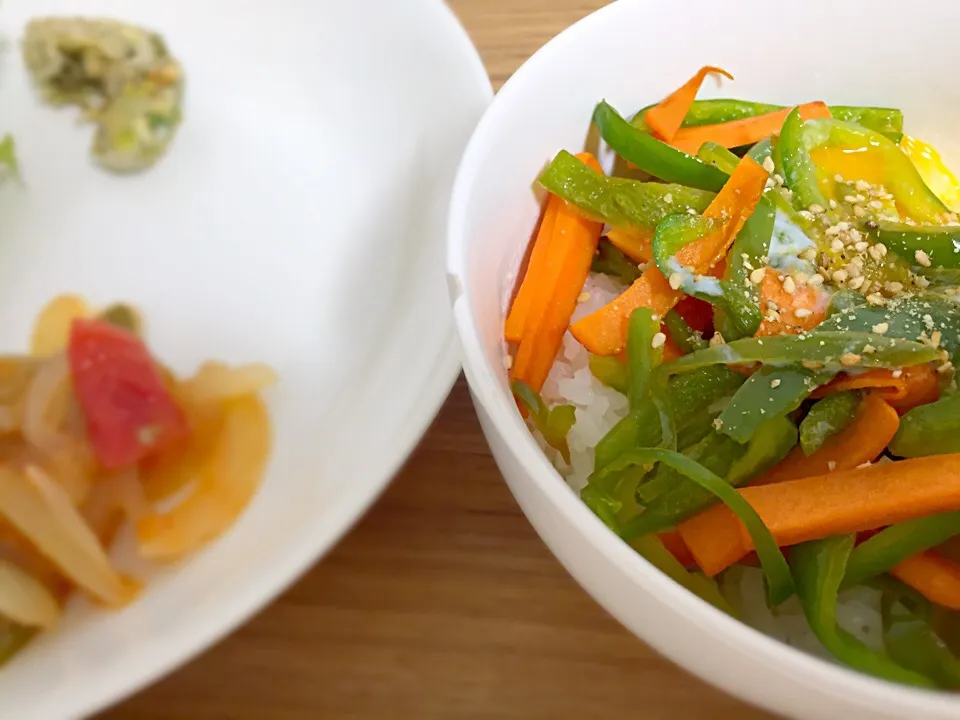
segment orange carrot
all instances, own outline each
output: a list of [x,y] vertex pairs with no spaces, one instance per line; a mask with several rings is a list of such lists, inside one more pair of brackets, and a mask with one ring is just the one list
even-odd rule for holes
[[920,593],[933,603],[954,610],[960,610],[960,564],[931,552],[925,552],[903,561],[890,570],[891,574]]
[[834,471],[843,471],[855,469],[861,464],[874,461],[885,449],[899,428],[899,416],[896,410],[874,393],[870,393],[862,402],[855,418],[840,432],[827,439],[817,451],[808,457],[798,445],[776,466],[756,481],[757,485],[776,483],[825,474]]
[[644,263],[652,260],[652,245],[653,231],[641,228],[632,227],[630,228],[613,228],[608,231],[607,238],[613,245],[637,263]]
[[[759,289],[764,318],[756,334],[757,337],[787,334],[796,334],[811,329],[819,324],[825,319],[829,298],[825,293],[810,285],[795,286],[795,290],[791,293],[783,288],[788,276],[782,275],[772,268],[767,267]],[[776,305],[776,310],[769,309],[769,303]]]
[[[704,142],[713,142],[728,148],[732,148],[751,145],[780,132],[786,118],[793,108],[785,108],[770,113],[723,123],[678,129],[669,142],[672,146],[687,153],[696,154]],[[797,106],[803,120],[832,117],[826,103],[817,101]]]
[[[835,535],[855,533],[937,513],[960,510],[960,453],[903,460],[773,484],[746,487],[737,491],[757,512],[781,547]],[[712,576],[736,562],[753,548],[752,540],[740,520],[725,505],[717,505],[682,523],[678,530],[704,572]]]
[[813,397],[818,398],[836,392],[860,389],[871,389],[893,407],[902,412],[938,400],[940,395],[940,384],[938,376],[932,365],[922,364],[893,371],[885,369],[869,370],[856,375],[842,375],[813,392]]
[[547,199],[542,219],[536,237],[525,274],[507,317],[505,324],[505,337],[508,342],[519,343],[522,338],[532,298],[538,293],[537,285],[545,280],[544,275],[549,249],[558,212],[564,205],[563,199],[551,194]]
[[[744,157],[738,164],[730,178],[704,212],[704,217],[726,220],[720,229],[681,248],[677,253],[677,261],[699,273],[707,273],[724,258],[734,238],[756,207],[768,176],[761,166],[749,157]],[[651,265],[627,290],[604,307],[573,324],[570,329],[576,339],[590,351],[599,355],[616,355],[624,348],[627,321],[635,308],[645,307],[662,316],[676,305],[684,294],[671,288],[668,281],[655,266]]]
[[645,113],[644,119],[651,130],[662,139],[669,142],[679,130],[697,95],[701,86],[708,75],[713,74],[723,75],[729,79],[734,79],[731,74],[719,67],[704,66],[691,78],[683,85]]
[[[513,366],[513,377],[524,381],[533,389],[539,391],[553,364],[593,261],[603,224],[587,220],[565,204],[557,209],[541,277],[533,279],[535,283],[527,311],[527,317]],[[600,173],[601,169],[594,157],[587,152],[577,156]]]

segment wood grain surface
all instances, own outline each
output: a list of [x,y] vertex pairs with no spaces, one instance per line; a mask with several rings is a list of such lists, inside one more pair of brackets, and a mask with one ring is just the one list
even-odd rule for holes
[[[100,720],[248,720],[340,718],[669,718],[756,719],[769,717],[707,686],[665,660],[624,630],[573,582],[531,529],[500,477],[481,433],[462,378],[417,452],[372,511],[327,558],[266,610],[223,642],[164,680],[100,716]],[[452,0],[451,4],[477,44],[496,88],[547,39],[605,3],[600,0]]]

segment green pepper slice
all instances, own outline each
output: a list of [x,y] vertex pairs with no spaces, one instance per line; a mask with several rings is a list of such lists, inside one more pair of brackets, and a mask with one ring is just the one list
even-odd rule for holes
[[664,181],[715,192],[722,188],[729,176],[713,167],[684,152],[677,150],[645,133],[636,129],[625,120],[607,102],[601,102],[595,109],[594,120],[604,141],[622,157],[631,162],[640,169]]
[[918,263],[925,267],[945,268],[952,269],[960,268],[960,226],[913,226],[904,224],[880,222],[875,234],[876,238],[888,248],[911,263]]
[[630,451],[602,471],[596,482],[603,485],[604,475],[620,473],[633,466],[642,466],[655,463],[662,463],[680,472],[688,479],[706,489],[726,505],[743,523],[752,539],[767,582],[768,597],[771,605],[777,605],[794,593],[793,581],[788,565],[774,538],[752,506],[724,480],[706,469],[702,465],[678,452],[660,448],[643,448]]
[[670,310],[664,317],[663,322],[671,339],[684,354],[690,353],[707,347],[708,343],[702,338],[698,332],[693,330],[676,310]]
[[615,278],[627,286],[636,281],[642,273],[637,264],[608,240],[604,238],[600,240],[596,255],[591,266],[591,272],[608,275]]
[[[787,418],[781,416],[768,421],[759,428],[745,448],[718,433],[714,433],[715,441],[701,450],[701,464],[722,477],[734,488],[747,484],[780,462],[797,443],[797,427]],[[652,487],[656,477],[643,486],[651,497],[644,512],[621,528],[621,536],[627,538],[642,534],[661,531],[674,526],[711,506],[716,500],[714,495],[698,485],[682,479],[683,475],[673,472],[663,478],[659,487]],[[717,460],[711,460],[711,451],[722,456]]]
[[824,647],[839,660],[857,670],[892,681],[923,687],[932,687],[933,683],[926,677],[902,667],[884,653],[870,649],[838,625],[836,616],[838,592],[855,539],[852,535],[833,537],[801,544],[794,547],[791,553],[791,564],[796,589],[805,615],[811,628]]
[[654,371],[662,362],[663,346],[654,344],[653,339],[660,331],[660,325],[649,308],[638,308],[631,315],[628,325],[626,348],[630,375],[630,386],[628,395],[631,409],[635,412],[646,403],[650,394],[650,381]]
[[889,445],[890,452],[899,457],[911,458],[960,452],[960,395],[954,394],[931,403],[914,408],[902,416],[897,432]]
[[[682,451],[685,456],[700,463],[707,469],[721,477],[725,477],[734,461],[745,451],[742,445],[712,430],[702,439]],[[681,473],[667,466],[659,466],[650,479],[639,486],[636,491],[637,500],[649,508],[651,503],[678,485],[685,484]],[[644,530],[635,534],[643,534],[656,530]]]
[[950,212],[925,184],[916,168],[896,144],[883,135],[860,126],[831,119],[815,119],[804,122],[796,108],[785,120],[780,136],[779,146],[783,163],[786,183],[793,193],[796,208],[803,210],[815,205],[825,208],[830,205],[820,188],[816,167],[811,157],[811,151],[818,147],[835,146],[869,149],[883,153],[886,171],[885,186],[911,218],[919,222],[938,223]]
[[816,402],[801,422],[799,434],[801,447],[804,453],[809,456],[819,450],[827,439],[843,430],[855,418],[862,399],[860,393],[855,391],[834,393]]
[[960,512],[949,512],[905,521],[886,528],[855,547],[850,556],[842,586],[846,588],[864,583],[888,571],[901,562],[924,551],[934,548],[960,533]]
[[616,356],[603,356],[591,355],[588,362],[591,373],[604,385],[625,395],[629,394],[630,382],[629,367]]
[[575,422],[575,408],[571,405],[557,405],[551,408],[547,408],[539,394],[522,381],[514,381],[511,386],[514,395],[524,404],[536,428],[541,434],[546,442],[560,453],[564,460],[569,464],[570,458],[569,448],[567,442],[567,434]]

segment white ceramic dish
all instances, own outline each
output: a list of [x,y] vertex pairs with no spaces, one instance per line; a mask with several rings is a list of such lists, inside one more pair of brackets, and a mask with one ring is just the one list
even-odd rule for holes
[[[152,348],[182,371],[213,355],[235,362],[264,360],[276,367],[283,381],[270,397],[276,435],[274,456],[263,489],[233,531],[197,557],[155,574],[141,600],[122,612],[110,613],[77,603],[58,630],[42,638],[0,671],[3,717],[56,719],[89,714],[169,670],[226,633],[273,597],[335,542],[378,495],[421,436],[458,374],[453,329],[444,293],[442,240],[449,190],[463,145],[493,94],[480,60],[455,18],[439,0],[329,2],[180,0],[9,0],[0,7],[0,31],[8,42],[0,67],[0,130],[15,133],[26,185],[1,188],[0,349],[22,348],[35,313],[51,296],[67,290],[83,293],[98,303],[124,298],[144,309]],[[143,176],[118,178],[97,170],[88,156],[91,128],[75,126],[75,111],[42,108],[31,91],[15,45],[26,19],[41,14],[78,14],[121,18],[159,30],[185,65],[187,76],[186,120],[167,157]]]
[[451,204],[448,269],[464,363],[482,425],[501,470],[527,517],[566,568],[616,618],[667,656],[713,684],[767,709],[794,717],[851,719],[902,718],[955,718],[960,716],[960,698],[888,684],[818,660],[777,642],[720,613],[659,573],[610,532],[569,489],[539,450],[517,413],[502,365],[502,323],[514,276],[539,215],[540,201],[531,188],[540,171],[559,149],[582,149],[595,103],[604,98],[626,114],[662,97],[702,64],[720,65],[737,75],[737,83],[724,88],[721,95],[784,103],[816,99],[846,104],[891,105],[904,109],[908,130],[940,147],[950,162],[960,160],[960,138],[952,121],[960,110],[960,86],[936,70],[951,66],[957,51],[952,29],[960,19],[960,6],[935,0],[916,0],[907,11],[895,0],[809,0],[799,5],[744,0],[734,3],[619,0],[573,26],[534,55],[502,89],[478,127],[461,164]]

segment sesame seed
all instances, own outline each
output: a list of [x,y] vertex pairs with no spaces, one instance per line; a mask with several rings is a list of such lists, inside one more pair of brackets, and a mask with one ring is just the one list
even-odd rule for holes
[[661,332],[657,332],[653,337],[651,342],[651,346],[655,349],[663,347],[666,341],[666,335]]
[[781,384],[781,380],[779,379],[775,379],[770,382],[770,387],[773,389],[777,388]]
[[873,463],[869,461],[866,461],[856,466],[856,469],[862,469],[870,467]]
[[834,175],[834,180],[839,183],[844,181],[844,179],[842,175],[838,173]]
[[683,277],[680,272],[676,272],[671,274],[669,278],[669,284],[672,289],[677,290],[682,286],[683,282]]
[[773,177],[774,180],[777,185],[781,185],[784,184],[784,179],[781,175],[777,174],[774,174]]
[[771,300],[767,300],[766,302],[766,306],[768,310],[779,311],[779,307],[775,301]]
[[713,420],[713,427],[718,431],[722,429],[723,425],[722,419],[718,417]]
[[899,282],[895,281],[889,281],[884,284],[884,289],[888,292],[892,294],[896,294],[900,293],[903,289],[903,285]]
[[815,218],[812,212],[806,210],[798,211],[798,215],[807,221],[811,221]]
[[831,250],[838,253],[843,251],[844,247],[844,243],[838,238],[834,238],[831,244]]
[[587,302],[591,297],[590,293],[585,291],[580,294],[577,299],[577,302],[581,304]]
[[802,272],[798,271],[793,274],[794,281],[799,285],[803,285],[807,283],[808,279],[807,273]]
[[696,210],[695,209],[691,207],[692,208],[688,208],[687,212],[691,215],[695,215],[694,216],[698,214]]
[[867,213],[866,209],[858,205],[854,207],[854,215],[857,217],[866,217]]
[[871,185],[864,180],[860,179],[855,183],[855,187],[857,191],[862,192],[866,192],[871,190]]
[[815,214],[813,215],[821,214],[825,212],[824,208],[818,204],[810,205],[808,209],[810,213]]
[[829,206],[831,209],[835,209],[839,206],[838,205],[836,201],[837,200],[831,199],[829,201]]
[[793,314],[798,318],[806,318],[812,315],[812,310],[805,308],[798,308]]
[[848,284],[849,287],[854,290],[859,290],[864,284],[867,279],[862,276],[858,276],[851,279]]
[[883,335],[887,332],[889,328],[889,323],[884,322],[876,324],[872,328],[872,332],[879,335]]
[[793,294],[796,290],[796,286],[795,282],[792,277],[787,276],[783,281],[783,290],[788,294]]
[[827,466],[829,471],[831,471],[831,472],[835,470],[837,465],[836,461],[828,461]]
[[924,267],[931,267],[931,262],[928,254],[922,250],[917,250],[915,253],[915,258],[918,263],[919,264]]
[[901,377],[902,375],[902,369],[897,369],[891,373],[892,377],[896,379]]
[[941,343],[942,339],[942,333],[939,331],[933,331],[930,338],[930,342],[934,347],[938,347]]
[[872,354],[876,352],[877,348],[874,346],[870,344],[866,344],[863,348],[863,352],[866,354]]
[[824,277],[819,273],[815,273],[808,279],[808,284],[814,287],[822,285],[824,281]]
[[847,280],[848,276],[848,272],[843,269],[833,271],[832,275],[832,279],[837,283],[842,283]]
[[861,241],[854,244],[854,249],[858,252],[863,252],[867,250],[869,245],[866,241]]
[[921,276],[916,276],[913,278],[916,285],[921,288],[926,288],[930,285],[930,281],[928,278]]
[[823,368],[823,364],[817,361],[803,360],[802,359],[801,363],[804,368],[812,370],[818,370]]
[[922,317],[922,321],[928,330],[932,330],[934,326],[934,322],[932,316],[929,314],[924,314]]
[[715,332],[708,343],[712,347],[725,344],[725,340],[721,333]]
[[852,353],[843,353],[839,358],[841,364],[845,366],[854,366],[860,363],[862,359],[860,355]]
[[801,252],[799,256],[803,259],[810,261],[814,261],[816,259],[817,251],[815,247],[808,247]]
[[949,360],[937,367],[937,372],[940,374],[944,374],[952,370],[954,366]]
[[664,202],[670,205],[673,201],[673,197],[671,193],[666,193],[663,197]]
[[762,165],[765,171],[772,174],[775,170],[775,164],[771,156],[767,156],[763,161]]
[[873,200],[868,203],[870,208],[877,210],[883,209],[883,203],[878,200]]
[[882,306],[886,304],[886,301],[884,297],[878,293],[872,293],[874,294],[867,295],[866,299],[869,304],[877,306]]
[[856,203],[856,196],[852,195],[848,195],[844,196],[844,202],[851,204],[852,204]]
[[762,282],[764,278],[766,273],[764,268],[757,268],[750,273],[750,279],[754,284],[758,284]]

